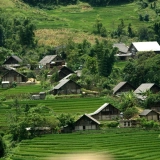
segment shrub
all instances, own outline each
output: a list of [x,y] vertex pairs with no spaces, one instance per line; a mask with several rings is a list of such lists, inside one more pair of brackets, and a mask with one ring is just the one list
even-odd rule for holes
[[119,122],[116,121],[112,122],[111,122],[106,125],[110,128],[114,128],[118,126],[119,124]]
[[129,119],[133,117],[134,115],[138,113],[138,110],[134,107],[130,108],[127,108],[124,112],[123,114],[124,118]]

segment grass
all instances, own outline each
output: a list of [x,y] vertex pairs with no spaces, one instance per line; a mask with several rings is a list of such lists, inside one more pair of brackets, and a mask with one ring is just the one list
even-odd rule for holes
[[24,97],[24,94],[37,93],[41,92],[42,91],[43,91],[42,87],[38,84],[35,85],[33,84],[30,85],[18,86],[16,88],[12,88],[6,89],[0,88],[0,97],[6,97],[6,99],[9,99],[17,97],[19,99],[21,99],[21,97]]
[[19,159],[23,160],[32,159],[50,159],[47,157],[54,157],[67,154],[78,153],[82,153],[89,152],[109,154],[113,155],[115,160],[142,160],[140,159],[148,160],[152,159],[153,160],[159,159],[159,148],[160,142],[158,137],[160,132],[156,131],[146,131],[138,129],[108,129],[110,130],[98,131],[87,131],[83,132],[83,131],[70,134],[61,134],[43,135],[45,136],[35,138],[31,140],[26,140],[22,141],[16,150],[11,158],[16,160]]
[[[4,12],[9,14],[12,19],[13,16],[20,17],[30,17],[35,25],[36,23],[37,30],[35,33],[39,44],[49,45],[51,46],[55,46],[66,43],[68,37],[72,37],[74,41],[78,42],[82,42],[83,39],[86,39],[92,43],[98,36],[92,34],[93,29],[93,25],[94,25],[97,18],[101,19],[102,23],[106,28],[109,35],[111,31],[118,29],[117,28],[120,23],[120,20],[123,19],[124,21],[126,31],[129,23],[131,23],[135,32],[138,27],[146,25],[148,26],[155,22],[159,21],[160,17],[156,15],[154,10],[149,7],[145,9],[140,9],[136,2],[120,5],[115,6],[99,7],[92,7],[85,3],[80,3],[77,5],[60,6],[55,9],[51,10],[40,9],[31,7],[28,5],[23,3],[18,0],[6,0],[5,3],[1,0],[0,7]],[[150,17],[150,22],[140,22],[138,18],[139,14],[145,15],[147,13]],[[157,1],[157,7],[159,7],[158,3],[160,0]]]

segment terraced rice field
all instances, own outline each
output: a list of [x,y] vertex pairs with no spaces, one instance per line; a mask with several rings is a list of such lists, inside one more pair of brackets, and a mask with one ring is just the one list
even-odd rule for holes
[[16,160],[26,160],[33,159],[31,160],[44,159],[48,159],[48,157],[54,157],[53,160],[57,156],[74,153],[83,152],[108,153],[113,155],[114,159],[117,160],[159,160],[159,148],[160,144],[159,131],[147,131],[135,129],[109,129],[105,131],[92,131],[80,132],[69,134],[53,134],[35,138],[31,140],[23,140],[13,153],[11,159]]

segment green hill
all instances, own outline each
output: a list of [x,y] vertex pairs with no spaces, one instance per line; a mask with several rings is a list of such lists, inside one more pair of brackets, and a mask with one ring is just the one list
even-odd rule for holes
[[[70,37],[74,37],[74,41],[81,41],[85,38],[91,41],[96,37],[90,33],[93,31],[93,25],[98,17],[106,28],[108,33],[109,33],[117,29],[118,25],[120,24],[120,20],[123,19],[126,30],[130,22],[135,31],[136,31],[138,27],[144,25],[148,26],[155,22],[159,21],[159,17],[154,10],[150,8],[150,3],[147,8],[141,9],[137,2],[120,5],[101,7],[91,7],[89,4],[81,2],[77,5],[60,6],[56,8],[51,10],[41,9],[35,8],[23,3],[18,0],[8,0],[4,3],[2,0],[0,3],[0,7],[4,12],[12,17],[30,17],[37,28],[36,35],[39,40],[39,43],[42,44],[57,45],[55,44],[61,43],[65,41]],[[139,21],[139,14],[144,15],[149,14],[149,22]],[[160,0],[156,2],[158,9]]]

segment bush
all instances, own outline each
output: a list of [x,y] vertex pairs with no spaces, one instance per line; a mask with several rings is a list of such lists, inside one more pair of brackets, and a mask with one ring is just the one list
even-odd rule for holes
[[111,122],[106,125],[110,128],[114,128],[118,126],[119,124],[119,122],[116,121],[112,122]]
[[133,117],[134,115],[138,113],[138,110],[134,107],[130,108],[127,108],[124,112],[123,114],[124,118],[129,119]]

